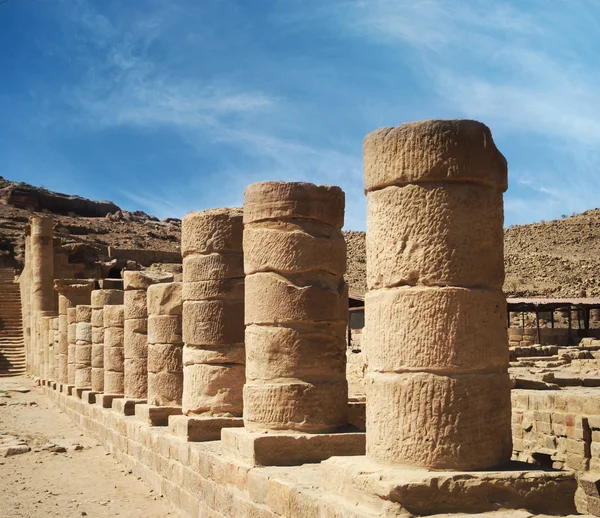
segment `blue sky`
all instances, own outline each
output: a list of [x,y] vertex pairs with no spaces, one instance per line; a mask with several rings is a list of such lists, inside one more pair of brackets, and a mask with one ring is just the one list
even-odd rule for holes
[[505,196],[506,225],[551,219],[600,206],[600,68],[599,3],[595,0],[454,1],[450,0],[271,0],[1,0],[0,13],[0,175],[63,192],[112,201],[129,210],[141,209],[163,218],[212,207],[241,205],[244,185],[261,180],[308,181],[342,186],[347,196],[346,229],[365,229],[361,147],[364,136],[378,127],[431,118],[474,118],[487,124],[509,163],[509,190]]

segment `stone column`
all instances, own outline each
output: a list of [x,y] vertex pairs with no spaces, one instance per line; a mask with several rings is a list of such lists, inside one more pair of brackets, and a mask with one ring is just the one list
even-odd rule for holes
[[50,333],[51,317],[42,316],[40,322],[42,331],[41,332],[42,342],[41,340],[42,350],[42,354],[40,355],[41,361],[40,378],[44,381],[48,381],[50,373],[50,343],[49,339]]
[[486,126],[474,121],[424,121],[378,130],[366,137],[364,144],[365,184],[367,195],[367,246],[366,347],[368,362],[367,395],[367,456],[378,461],[403,463],[425,468],[455,470],[475,470],[495,467],[511,459],[511,411],[506,322],[506,302],[502,289],[504,277],[503,250],[503,193],[507,187],[507,165]]
[[104,392],[104,306],[110,305],[122,305],[124,299],[122,290],[109,289],[93,290],[91,294],[92,316],[92,356],[91,365],[92,369],[91,378],[91,388],[93,392]]
[[33,362],[31,342],[31,263],[31,247],[30,224],[25,227],[25,244],[24,267],[19,279],[21,299],[22,309],[22,314],[23,332],[26,356],[26,372],[33,375]]
[[[145,400],[147,396],[147,351],[148,347],[147,336],[147,290],[150,285],[162,282],[171,282],[174,275],[160,272],[144,271],[125,271],[123,276],[124,282],[124,305],[125,309],[124,342],[124,391],[125,397],[132,402]],[[135,403],[126,403],[132,414]]]
[[243,221],[241,209],[218,209],[186,214],[182,224],[182,250],[184,271],[183,298],[184,377],[183,412],[187,415],[242,416],[243,399],[242,394],[245,376],[244,325],[244,282],[242,244]]
[[42,334],[43,330],[41,319],[46,316],[51,316],[55,310],[53,282],[54,277],[53,254],[53,218],[35,216],[30,218],[30,242],[29,259],[31,267],[31,302],[32,328],[35,332],[32,341],[36,353],[35,376],[43,376],[43,358],[40,354],[44,347]]
[[59,340],[59,317],[52,317],[52,327],[51,338],[53,346],[52,347],[51,370],[51,380],[58,384],[58,374]]
[[158,406],[181,406],[183,386],[183,375],[182,352],[183,346],[181,326],[182,308],[182,284],[177,282],[153,285],[149,287],[147,292],[148,300],[148,404]]
[[154,284],[147,289],[148,327],[148,385],[147,404],[136,405],[135,412],[136,416],[152,426],[166,426],[170,415],[178,415],[182,413],[181,406],[183,386],[183,374],[182,353],[183,345],[181,328],[182,300],[182,291],[180,282]]
[[74,387],[75,385],[76,357],[76,345],[77,315],[76,307],[67,308],[67,315],[68,329],[67,333],[68,341],[67,366],[67,385]]
[[96,398],[104,408],[110,408],[112,401],[116,397],[123,397],[124,391],[124,305],[106,305],[103,311],[104,339],[104,394]]
[[344,217],[344,192],[337,187],[321,186],[305,183],[264,182],[247,186],[244,202],[244,267],[246,275],[246,385],[244,389],[244,420],[246,428],[252,430],[292,430],[315,433],[333,431],[347,425],[348,394],[345,367],[345,340],[348,311],[347,289],[343,278],[346,262],[346,246],[341,230]]
[[55,289],[59,294],[58,302],[59,304],[59,332],[58,361],[57,366],[58,370],[57,377],[57,382],[68,385],[68,369],[67,365],[68,361],[68,319],[67,312],[69,308],[73,308],[79,305],[90,304],[91,298],[91,292],[94,286],[94,282],[90,280],[78,279],[71,279],[67,280],[54,280]]
[[78,305],[76,308],[76,341],[75,364],[75,388],[79,397],[81,397],[83,390],[91,390],[92,372],[91,362],[92,360],[92,326],[91,322],[92,314],[92,305]]
[[348,429],[348,390],[346,378],[346,329],[348,318],[348,296],[345,282],[346,246],[341,230],[344,217],[344,192],[337,187],[321,186],[305,183],[264,182],[248,186],[245,191],[243,241],[245,281],[245,317],[246,379],[243,402],[244,429],[222,429],[222,440],[225,448],[251,465],[287,465],[321,461],[335,455],[357,455],[364,453],[364,433],[339,433]]

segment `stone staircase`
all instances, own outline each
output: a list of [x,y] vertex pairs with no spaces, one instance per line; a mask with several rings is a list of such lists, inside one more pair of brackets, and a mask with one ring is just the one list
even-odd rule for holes
[[26,369],[24,344],[22,324],[21,302],[19,284],[14,281],[15,271],[11,268],[0,268],[0,377],[14,376],[24,374]]

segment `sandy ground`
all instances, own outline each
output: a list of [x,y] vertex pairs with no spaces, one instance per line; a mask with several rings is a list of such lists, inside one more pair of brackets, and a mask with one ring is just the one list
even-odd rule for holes
[[[96,440],[84,436],[78,428],[27,378],[0,378],[0,518],[23,517],[57,517],[66,518],[86,516],[91,517],[183,517],[180,513],[114,460]],[[29,391],[23,392],[13,391],[20,388]]]

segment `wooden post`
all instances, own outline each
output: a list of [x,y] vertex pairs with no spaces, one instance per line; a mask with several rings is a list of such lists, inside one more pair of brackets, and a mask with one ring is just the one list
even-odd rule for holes
[[571,307],[569,304],[568,309],[568,341],[570,345],[571,343],[571,336],[572,322]]

